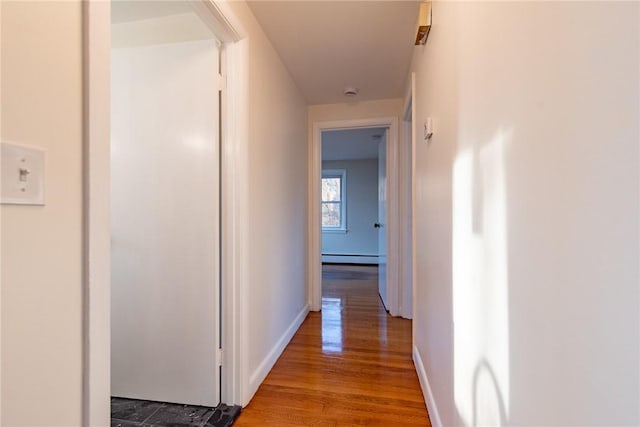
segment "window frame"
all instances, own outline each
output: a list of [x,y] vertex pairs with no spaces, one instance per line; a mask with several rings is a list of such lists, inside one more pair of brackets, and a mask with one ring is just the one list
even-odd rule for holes
[[325,203],[340,203],[340,226],[326,226],[322,225],[322,232],[326,232],[347,233],[347,211],[346,204],[347,206],[346,189],[346,169],[323,169],[320,184],[322,189],[322,179],[329,178],[340,178],[340,201],[325,202],[322,198],[322,191],[320,191],[321,195],[320,205],[321,209],[321,225],[322,223],[322,208]]

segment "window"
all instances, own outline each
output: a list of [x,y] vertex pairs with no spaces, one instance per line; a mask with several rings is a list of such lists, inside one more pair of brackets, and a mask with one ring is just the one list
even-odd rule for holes
[[346,170],[323,170],[322,177],[322,227],[324,231],[333,230],[346,231],[346,200],[345,196]]

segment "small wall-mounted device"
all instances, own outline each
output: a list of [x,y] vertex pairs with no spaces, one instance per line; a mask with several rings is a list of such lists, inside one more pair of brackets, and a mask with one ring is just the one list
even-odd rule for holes
[[431,26],[432,10],[431,12],[432,6],[431,2],[424,2],[420,4],[417,22],[417,27],[416,34],[415,45],[422,45],[426,44],[429,33]]
[[44,205],[44,172],[45,154],[43,149],[6,142],[1,142],[1,176],[2,180],[1,187],[1,204]]
[[354,97],[358,94],[359,90],[359,89],[355,87],[348,86],[343,89],[343,94],[348,97]]
[[428,142],[431,138],[433,135],[433,122],[432,118],[427,118],[424,123],[424,140]]

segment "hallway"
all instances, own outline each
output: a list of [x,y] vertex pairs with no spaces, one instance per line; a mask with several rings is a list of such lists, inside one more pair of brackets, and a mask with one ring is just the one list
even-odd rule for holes
[[244,410],[234,425],[238,426],[273,425],[281,426],[396,425],[430,425],[411,356],[411,320],[389,317],[382,306],[377,291],[377,267],[357,266],[323,265],[322,313],[310,313],[250,403]]

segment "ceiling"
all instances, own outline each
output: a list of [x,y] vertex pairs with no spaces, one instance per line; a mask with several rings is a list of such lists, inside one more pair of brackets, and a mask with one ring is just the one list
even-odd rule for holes
[[381,139],[380,137],[376,138],[376,135],[382,136],[386,128],[366,128],[364,129],[352,129],[346,130],[324,131],[322,134],[322,160],[344,160],[367,159],[374,159],[378,157],[378,144]]
[[120,0],[112,0],[111,5],[111,22],[115,24],[168,16],[173,15],[189,13],[194,13],[191,7],[185,0],[161,1]]
[[[253,0],[247,3],[310,105],[402,97],[413,51],[419,1],[328,1],[324,0],[290,1]],[[359,89],[358,96],[351,98],[345,97],[342,92],[346,86],[353,86]]]

